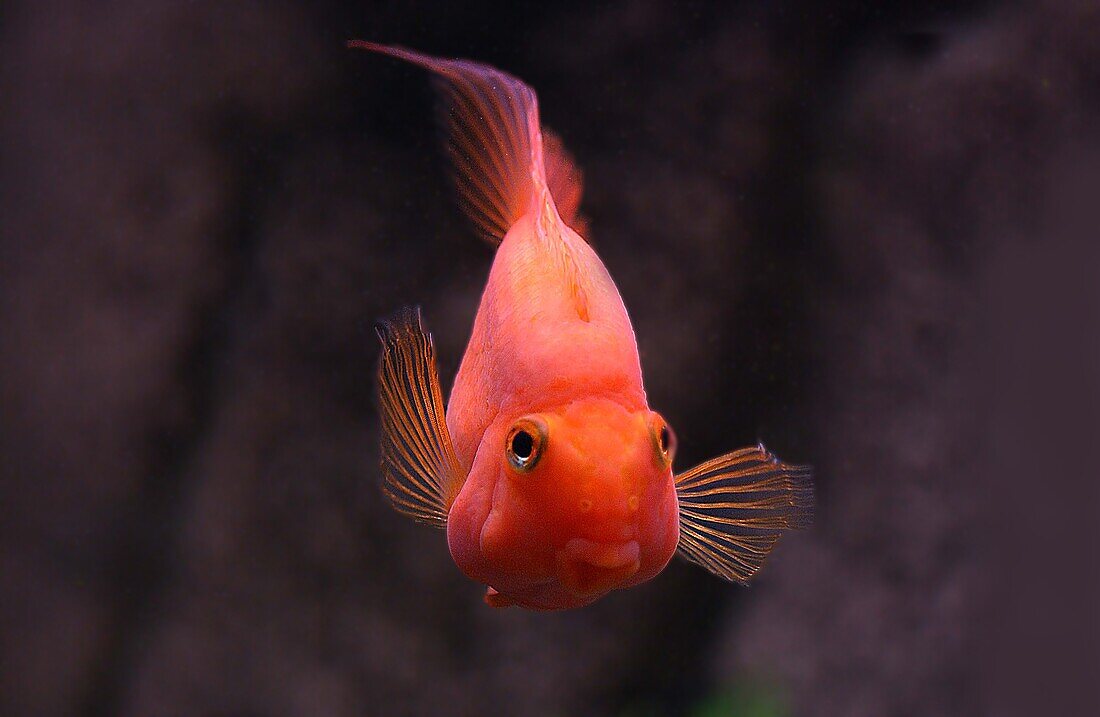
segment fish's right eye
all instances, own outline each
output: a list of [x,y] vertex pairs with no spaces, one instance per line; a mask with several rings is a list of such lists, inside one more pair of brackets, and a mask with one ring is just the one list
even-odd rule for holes
[[547,432],[545,424],[534,419],[521,419],[512,428],[507,436],[505,444],[505,453],[511,467],[516,471],[526,473],[533,469],[541,456],[546,442]]

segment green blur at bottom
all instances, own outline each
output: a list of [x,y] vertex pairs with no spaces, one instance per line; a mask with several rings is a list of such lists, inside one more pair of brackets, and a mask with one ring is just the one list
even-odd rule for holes
[[[689,717],[786,717],[789,713],[788,705],[780,688],[773,683],[758,681],[742,680],[728,685],[705,696],[696,702],[685,714]],[[636,703],[621,711],[618,717],[665,717],[665,712],[657,705],[642,703]]]

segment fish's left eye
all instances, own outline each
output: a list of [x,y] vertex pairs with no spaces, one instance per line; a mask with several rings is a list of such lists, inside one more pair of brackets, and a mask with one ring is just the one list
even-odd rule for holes
[[671,466],[675,454],[676,446],[676,440],[675,435],[671,428],[658,413],[651,414],[650,425],[650,430],[654,445],[658,453],[663,461],[667,466]]

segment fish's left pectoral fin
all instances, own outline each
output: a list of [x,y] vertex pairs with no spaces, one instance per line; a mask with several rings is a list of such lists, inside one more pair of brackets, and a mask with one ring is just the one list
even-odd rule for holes
[[680,536],[678,554],[728,581],[748,583],[759,571],[784,531],[807,527],[813,520],[813,492],[811,467],[785,464],[760,444],[728,453],[701,464],[676,476],[675,481],[679,507]]
[[390,319],[379,323],[376,331],[382,343],[378,372],[378,396],[382,423],[381,452],[384,491],[396,510],[421,522],[445,526],[449,509],[465,479],[447,428],[432,338],[423,329],[419,307],[403,309]]

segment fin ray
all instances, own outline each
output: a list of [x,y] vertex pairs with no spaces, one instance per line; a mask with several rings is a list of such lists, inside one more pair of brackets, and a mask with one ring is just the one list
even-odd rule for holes
[[812,471],[809,467],[784,464],[761,444],[731,452],[705,462],[676,476],[675,480],[680,512],[680,542],[678,553],[684,558],[727,580],[747,583],[762,567],[784,531],[806,527],[812,522],[813,506]]
[[422,522],[444,527],[449,509],[465,478],[455,453],[446,424],[433,344],[430,335],[423,331],[419,309],[405,308],[390,320],[379,323],[376,329],[383,346],[378,369],[378,392],[382,425],[382,451],[383,490],[396,510]]

